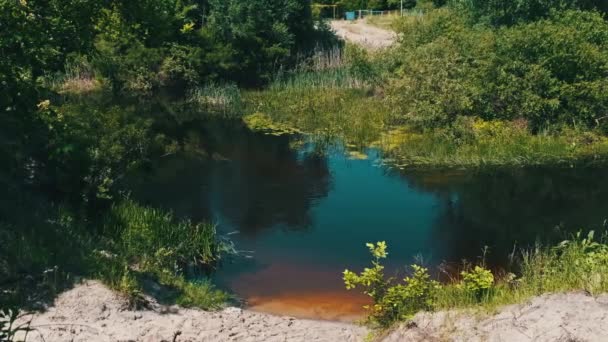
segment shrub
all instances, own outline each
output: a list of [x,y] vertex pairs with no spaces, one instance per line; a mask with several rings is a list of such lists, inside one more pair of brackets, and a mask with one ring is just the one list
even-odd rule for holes
[[371,268],[365,268],[359,275],[346,269],[343,273],[343,280],[348,290],[354,289],[358,286],[363,287],[363,292],[372,298],[373,304],[366,307],[370,313],[369,320],[375,324],[386,327],[397,321],[411,318],[418,311],[432,309],[434,292],[439,287],[438,283],[430,279],[427,269],[416,265],[412,265],[413,274],[403,279],[403,284],[394,284],[394,278],[385,279],[384,272],[384,267],[379,261],[387,257],[386,242],[379,242],[375,244],[370,243],[366,244],[373,257]]
[[608,10],[608,6],[605,1],[601,0],[514,0],[510,1],[496,0],[453,0],[453,5],[471,15],[473,20],[477,21],[486,22],[496,26],[505,25],[511,25],[523,22],[531,22],[548,16],[554,11],[569,9],[582,9],[586,10],[595,9],[606,11]]
[[459,116],[477,116],[487,120],[505,120],[526,119],[533,133],[558,125],[567,125],[589,129],[607,127],[605,115],[608,109],[608,23],[596,12],[566,11],[554,12],[548,18],[507,28],[495,29],[482,26],[471,26],[450,8],[443,8],[431,12],[419,19],[404,21],[401,26],[401,45],[392,55],[398,60],[396,72],[387,89],[388,99],[397,116],[418,127],[431,128],[450,126]]
[[477,298],[481,298],[482,295],[486,293],[491,289],[494,284],[494,277],[491,271],[480,266],[475,266],[472,270],[466,271],[461,271],[462,281],[460,286],[466,290],[474,294]]

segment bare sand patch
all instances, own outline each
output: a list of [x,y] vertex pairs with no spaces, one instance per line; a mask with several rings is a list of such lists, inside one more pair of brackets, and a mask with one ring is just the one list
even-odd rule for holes
[[364,20],[347,21],[341,20],[333,20],[330,24],[336,35],[345,40],[362,46],[369,49],[377,49],[389,47],[396,41],[397,35],[395,32],[383,29],[369,24]]

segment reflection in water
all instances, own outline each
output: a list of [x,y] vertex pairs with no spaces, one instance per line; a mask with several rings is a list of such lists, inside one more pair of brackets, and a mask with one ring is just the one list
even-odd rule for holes
[[350,160],[337,150],[322,156],[310,152],[307,146],[293,150],[293,138],[255,134],[240,126],[229,126],[216,123],[193,131],[190,149],[198,152],[161,159],[148,171],[132,176],[129,183],[135,197],[154,205],[173,209],[178,215],[217,222],[221,233],[239,232],[231,236],[239,249],[253,252],[252,258],[240,258],[222,267],[215,280],[245,298],[254,309],[306,317],[333,319],[351,319],[359,315],[366,298],[344,290],[340,275],[344,268],[359,269],[368,265],[369,256],[363,244],[370,241],[387,241],[389,248],[389,270],[403,275],[405,266],[417,257],[431,267],[444,261],[457,262],[463,258],[476,259],[486,244],[490,250],[488,260],[498,266],[504,265],[506,256],[515,246],[528,246],[537,240],[550,241],[563,237],[565,231],[600,228],[608,212],[608,178],[604,177],[605,169],[527,169],[474,172],[469,171],[395,172],[376,166],[377,152],[369,150],[369,160]]
[[604,176],[607,169],[596,168],[584,169],[567,169],[529,168],[531,169],[498,170],[470,173],[411,173],[404,176],[414,187],[423,191],[435,193],[439,201],[443,202],[443,212],[439,215],[434,230],[438,239],[451,242],[451,247],[446,249],[442,259],[456,261],[462,258],[472,259],[480,255],[481,248],[485,245],[490,247],[489,261],[502,265],[515,246],[525,248],[536,242],[550,244],[580,230],[605,231],[604,221],[608,214],[608,178]]
[[197,137],[190,139],[197,142],[194,153],[167,157],[152,167],[153,172],[141,175],[138,179],[129,180],[130,185],[135,191],[135,195],[149,203],[173,209],[178,215],[200,220],[226,221],[223,225],[230,225],[244,235],[255,235],[267,228],[281,224],[283,228],[297,230],[307,229],[311,224],[309,210],[313,200],[326,196],[329,189],[330,177],[325,158],[315,153],[301,153],[290,148],[291,138],[254,134],[242,126],[216,122],[207,125],[196,132]]

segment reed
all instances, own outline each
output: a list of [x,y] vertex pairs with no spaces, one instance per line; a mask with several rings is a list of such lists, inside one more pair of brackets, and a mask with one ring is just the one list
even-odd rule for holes
[[189,91],[186,101],[193,109],[207,114],[219,116],[226,118],[237,117],[241,115],[243,109],[240,89],[234,84],[225,84],[209,83],[202,87],[195,88]]

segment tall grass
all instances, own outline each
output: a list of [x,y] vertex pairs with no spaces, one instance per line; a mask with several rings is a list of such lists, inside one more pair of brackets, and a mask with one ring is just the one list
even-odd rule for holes
[[[202,307],[206,309],[215,308],[225,303],[229,296],[225,293],[214,289],[210,282],[189,282],[185,276],[203,276],[215,266],[225,254],[235,253],[231,243],[227,239],[218,238],[214,225],[207,223],[194,223],[185,219],[177,220],[172,213],[153,208],[143,207],[130,200],[125,200],[113,206],[104,225],[105,233],[112,237],[111,251],[116,257],[106,264],[102,263],[100,276],[111,286],[126,294],[128,298],[138,298],[146,278],[152,278],[161,285],[168,287],[178,293],[173,299],[179,304]],[[103,254],[95,260],[103,260]]]
[[431,279],[427,269],[417,265],[412,265],[412,274],[402,279],[387,278],[381,261],[388,256],[386,242],[371,243],[367,244],[372,254],[372,266],[357,274],[348,270],[343,271],[343,278],[347,289],[361,288],[364,293],[372,298],[374,304],[368,306],[370,323],[385,328],[397,322],[410,319],[419,311],[430,311],[471,308],[490,312],[503,305],[519,303],[534,296],[551,293],[583,290],[593,295],[608,291],[608,240],[606,235],[595,242],[593,230],[585,238],[579,234],[552,247],[537,246],[532,249],[521,250],[517,256],[512,256],[513,267],[507,272],[493,274],[483,262],[479,265],[465,264],[460,274],[455,275],[451,272],[446,272],[450,278],[447,282],[440,283]]
[[[4,205],[0,211],[0,307],[36,308],[73,283],[76,277],[86,277],[100,280],[124,295],[134,307],[144,304],[144,294],[152,295],[167,302],[210,309],[222,306],[231,297],[226,293],[216,289],[208,280],[192,282],[190,278],[205,279],[208,272],[214,268],[224,254],[235,252],[229,241],[218,236],[212,224],[192,222],[178,219],[169,212],[139,205],[131,200],[122,200],[103,213],[98,222],[90,222],[68,206],[56,207],[45,200],[16,195],[9,200],[0,198]],[[159,284],[164,290],[155,289],[150,284]]]
[[357,46],[347,44],[345,48],[338,46],[328,49],[317,49],[312,56],[304,58],[301,61],[294,69],[288,71],[280,70],[275,76],[274,80],[268,87],[270,91],[294,90],[299,91],[314,89],[363,89],[370,88],[376,80],[370,65],[368,65],[369,60],[366,52]]
[[99,90],[103,88],[103,83],[101,79],[97,74],[89,59],[82,57],[69,59],[65,64],[63,72],[57,72],[54,74],[47,76],[45,82],[47,87],[61,94],[84,95]]
[[207,114],[216,115],[227,118],[234,117],[239,117],[242,113],[243,108],[240,89],[234,84],[223,84],[209,83],[204,86],[190,90],[185,101],[192,106],[195,110],[204,112]]
[[481,296],[476,296],[458,284],[457,280],[439,289],[434,300],[434,308],[439,309],[444,309],[478,307],[490,311],[500,306],[521,302],[532,297],[548,293],[555,293],[582,290],[594,295],[608,292],[608,242],[605,235],[595,242],[592,231],[588,236],[584,237],[579,234],[570,239],[552,247],[537,246],[532,249],[520,251],[519,255],[515,257],[515,268],[513,273],[498,277],[493,286]]

